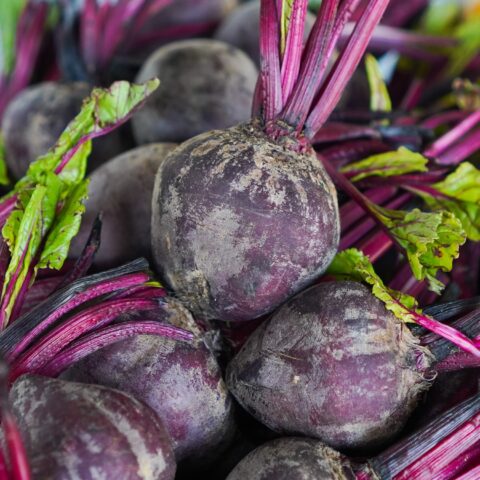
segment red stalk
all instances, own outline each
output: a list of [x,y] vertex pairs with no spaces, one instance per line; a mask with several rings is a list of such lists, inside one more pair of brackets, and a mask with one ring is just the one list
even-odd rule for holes
[[31,476],[30,469],[28,464],[27,457],[21,436],[13,416],[4,406],[4,412],[2,416],[2,423],[3,431],[7,447],[9,453],[12,476],[13,480],[30,480]]
[[119,324],[104,327],[82,337],[64,349],[38,371],[39,374],[52,377],[56,377],[72,365],[82,359],[100,349],[130,337],[137,335],[157,335],[165,338],[182,341],[189,341],[193,340],[194,336],[191,332],[172,326],[153,321],[136,321],[132,322],[123,322]]
[[475,130],[456,145],[453,146],[437,158],[437,162],[442,165],[457,165],[480,149],[480,128]]
[[33,341],[37,339],[62,316],[84,303],[90,301],[103,295],[128,288],[145,282],[149,280],[149,276],[145,273],[134,273],[107,281],[93,286],[78,294],[64,304],[48,316],[39,324],[26,333],[22,338],[10,351],[6,353],[6,359],[10,362],[15,361],[26,349]]
[[281,110],[283,105],[282,96],[282,87],[280,67],[279,24],[279,15],[275,0],[262,0],[260,10],[260,75],[262,83],[263,115],[265,122],[271,122]]
[[321,84],[327,70],[329,63],[337,38],[334,30],[339,0],[323,0],[322,4],[315,23],[309,36],[300,68],[300,72],[291,95],[282,113],[280,118],[290,125],[296,127],[299,133],[302,129],[316,93]]
[[293,3],[284,53],[282,61],[281,71],[282,93],[283,104],[285,104],[289,98],[299,73],[302,55],[303,43],[303,37],[308,5],[308,0],[298,0]]
[[74,341],[82,335],[102,326],[107,325],[112,322],[120,315],[141,311],[156,310],[159,306],[155,300],[129,299],[117,299],[104,302],[100,305],[95,305],[80,312],[63,322],[41,338],[28,350],[17,358],[12,364],[9,378],[12,382],[22,374],[28,372],[32,373],[36,372],[44,365],[52,359],[67,345]]
[[480,465],[477,465],[467,472],[455,478],[455,480],[478,480],[480,477]]
[[316,132],[322,127],[337,104],[347,84],[358,65],[367,47],[374,30],[381,18],[390,0],[372,0],[367,5],[361,17],[355,26],[354,30],[350,38],[331,71],[320,92],[317,103],[307,119],[306,124],[306,134],[308,138],[313,138]]
[[439,127],[439,126],[447,124],[464,120],[468,116],[468,112],[461,110],[452,110],[450,111],[442,112],[432,116],[422,122],[421,125],[422,126],[429,129],[434,129]]
[[438,157],[462,137],[475,127],[480,121],[480,109],[471,114],[447,133],[435,141],[424,153],[424,155],[433,158]]

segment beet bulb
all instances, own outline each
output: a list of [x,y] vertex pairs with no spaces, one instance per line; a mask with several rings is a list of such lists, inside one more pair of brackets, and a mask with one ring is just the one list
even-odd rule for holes
[[[272,0],[261,0],[260,42],[261,70],[253,103],[254,119],[226,130],[212,130],[188,140],[172,151],[161,165],[156,178],[152,203],[152,251],[157,269],[164,281],[197,317],[230,321],[246,321],[267,314],[319,277],[326,269],[336,253],[340,229],[336,190],[316,155],[310,143],[337,104],[367,45],[368,40],[389,1],[375,0],[368,5],[350,41],[357,44],[355,49],[343,51],[330,74],[325,76],[336,42],[351,12],[345,5],[337,9],[322,8],[304,50],[303,45],[303,29],[307,12],[306,1],[294,6],[292,10],[298,18],[288,24],[295,30],[290,37],[288,52],[283,56],[278,42],[280,31],[275,4]],[[328,36],[330,44],[321,49],[324,36]],[[334,25],[334,32],[330,37],[329,26]]]
[[96,480],[102,478],[116,478],[124,480],[173,480],[175,473],[175,462],[170,439],[162,423],[151,409],[124,393],[104,387],[67,382],[29,374],[21,377],[13,385],[10,395],[13,413],[18,420],[20,430],[24,439],[33,479],[75,480]]
[[357,282],[322,282],[299,294],[281,307],[269,320],[257,328],[228,366],[227,383],[230,390],[241,404],[255,417],[270,428],[284,434],[300,434],[318,438],[334,448],[364,451],[382,447],[399,433],[423,393],[431,385],[425,373],[433,357],[412,334],[407,326],[386,310],[384,303],[375,297],[368,288]]

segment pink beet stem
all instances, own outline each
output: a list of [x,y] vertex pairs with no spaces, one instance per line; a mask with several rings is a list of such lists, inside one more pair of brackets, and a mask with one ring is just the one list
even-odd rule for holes
[[82,337],[60,352],[51,360],[40,369],[38,373],[46,376],[55,377],[80,360],[100,349],[130,337],[137,335],[157,335],[165,338],[182,341],[189,341],[193,340],[194,336],[191,332],[169,325],[153,321],[136,321],[134,322],[124,322],[102,328]]
[[480,479],[480,464],[479,464],[467,472],[455,478],[454,480],[476,480]]
[[333,52],[336,40],[334,29],[339,0],[323,0],[321,7],[305,48],[304,58],[301,63],[297,82],[296,82],[291,95],[281,115],[282,120],[286,121],[290,125],[296,127],[299,133],[302,129],[317,91],[324,77],[328,67],[330,58]]
[[95,285],[80,293],[60,307],[26,334],[22,339],[11,351],[7,353],[6,358],[10,363],[17,359],[19,355],[23,353],[28,346],[58,320],[62,316],[71,311],[83,303],[90,301],[103,295],[128,288],[148,281],[149,277],[146,273],[134,273]]
[[306,122],[306,134],[308,138],[313,138],[318,130],[323,126],[340,99],[348,82],[356,69],[368,45],[370,39],[376,26],[380,20],[390,0],[371,0],[367,5],[361,17],[355,26],[354,30],[347,44],[340,54],[328,77],[324,83],[319,94],[316,105],[310,114]]
[[9,378],[13,381],[23,373],[36,372],[66,346],[82,335],[112,322],[120,315],[158,309],[158,303],[154,300],[130,299],[117,299],[106,301],[101,304],[90,307],[68,319],[53,329],[13,362]]
[[468,135],[460,142],[453,146],[437,157],[437,162],[442,165],[457,165],[480,149],[480,127]]
[[283,107],[282,94],[280,62],[279,30],[279,14],[275,0],[262,0],[260,10],[260,76],[262,83],[263,115],[265,122],[272,121]]
[[437,140],[424,152],[424,155],[433,158],[440,156],[443,153],[450,147],[471,130],[480,122],[480,109],[471,114],[455,127]]
[[13,480],[31,480],[31,475],[26,453],[21,436],[13,416],[7,411],[5,411],[2,417],[3,430],[5,438],[10,459],[10,462]]

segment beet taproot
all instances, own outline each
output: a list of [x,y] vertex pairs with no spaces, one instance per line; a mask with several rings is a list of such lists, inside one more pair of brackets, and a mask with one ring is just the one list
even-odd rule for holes
[[161,422],[150,408],[122,392],[99,386],[79,384],[35,375],[24,375],[15,382],[10,393],[10,401],[25,443],[32,474],[34,479],[81,480],[96,480],[100,478],[118,478],[124,480],[173,480],[176,466],[170,438]]
[[125,391],[150,406],[162,420],[172,438],[177,461],[197,465],[206,463],[228,445],[234,431],[233,402],[222,378],[220,369],[213,354],[201,343],[191,344],[148,335],[140,335],[104,348],[82,360],[64,373],[63,377],[70,380],[99,384]]
[[95,257],[96,266],[102,268],[112,267],[139,257],[151,258],[150,238],[151,202],[155,175],[159,166],[174,144],[150,144],[130,150],[112,159],[90,174],[89,197],[85,204],[86,210],[78,235],[74,238],[69,255],[74,259],[79,256],[90,233],[93,222],[98,214],[102,213],[102,231],[100,247]]
[[338,208],[335,188],[313,151],[299,154],[265,135],[256,124],[246,123],[224,131],[214,131],[197,136],[174,149],[160,166],[155,182],[152,210],[152,249],[157,268],[162,277],[194,314],[203,317],[237,321],[253,319],[269,312],[323,273],[335,254],[339,238]]
[[222,42],[206,39],[196,39],[171,43],[156,50],[146,61],[137,76],[135,81],[139,82],[156,77],[161,78],[161,84],[147,104],[132,119],[133,133],[138,144],[157,142],[180,142],[206,131],[214,129],[231,127],[250,118],[250,108],[258,72],[254,64],[242,51]]
[[283,434],[299,434],[318,438],[334,448],[365,451],[383,447],[400,432],[422,394],[431,384],[424,374],[433,357],[411,333],[407,327],[386,310],[385,305],[359,282],[323,282],[311,287],[287,302],[266,322],[256,329],[227,368],[227,385],[242,406],[265,425]]

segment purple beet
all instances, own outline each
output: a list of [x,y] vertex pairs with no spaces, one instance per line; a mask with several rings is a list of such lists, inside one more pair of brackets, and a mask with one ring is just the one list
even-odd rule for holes
[[249,119],[252,99],[258,72],[254,64],[244,52],[220,41],[205,39],[197,39],[185,41],[173,42],[156,50],[146,61],[136,78],[137,83],[156,77],[161,79],[160,86],[142,109],[132,119],[133,133],[138,144],[157,142],[180,142],[206,131],[221,128],[227,128]]
[[155,262],[163,278],[194,314],[205,317],[236,321],[253,319],[267,313],[322,274],[335,254],[339,237],[338,208],[334,186],[312,150],[300,154],[290,150],[289,146],[271,140],[255,121],[223,131],[208,132],[183,143],[169,154],[159,169],[155,183],[152,208],[152,248]]
[[431,385],[423,373],[429,365],[432,356],[426,348],[420,346],[407,327],[386,310],[385,305],[371,293],[368,288],[357,282],[327,282],[313,286],[284,304],[270,319],[255,330],[241,350],[230,363],[227,370],[227,385],[237,399],[253,416],[272,429],[283,434],[300,434],[318,438],[334,448],[363,451],[385,446],[401,429],[417,403],[419,396]]
[[270,312],[316,279],[324,272],[335,255],[339,239],[339,217],[336,190],[310,144],[339,101],[367,46],[369,40],[387,5],[389,0],[372,0],[365,9],[345,48],[331,68],[336,43],[353,10],[351,3],[343,3],[336,9],[329,3],[323,3],[305,47],[302,41],[308,2],[295,3],[286,34],[284,52],[281,43],[281,31],[276,1],[261,0],[260,41],[261,69],[252,105],[253,117],[250,121],[225,130],[214,130],[197,136],[181,144],[168,155],[157,173],[152,203],[152,251],[157,269],[165,282],[196,316],[229,321],[242,321],[254,319]]
[[64,377],[71,380],[99,384],[125,391],[150,406],[163,421],[172,438],[177,461],[192,464],[206,463],[222,449],[226,448],[234,430],[232,398],[228,393],[215,358],[212,354],[202,343],[188,344],[154,336],[142,335],[106,347],[87,357],[65,372]]
[[274,440],[259,447],[242,459],[228,476],[226,480],[352,480],[356,478],[347,458],[317,440],[305,438],[296,438],[292,437]]
[[[6,161],[9,169],[15,178],[21,178],[26,172],[30,164],[54,145],[60,135],[68,124],[80,110],[83,99],[89,95],[91,88],[87,83],[78,82],[72,83],[65,83],[45,82],[28,88],[19,93],[9,104],[3,117],[1,128],[4,139],[6,154]],[[108,159],[128,148],[128,141],[123,134],[117,131],[93,142],[92,154],[89,160],[89,169],[92,170]]]
[[[232,45],[246,52],[255,63],[260,66],[259,34],[260,1],[256,0],[241,5],[231,12],[222,22],[215,33],[215,38]],[[315,17],[312,13],[308,13],[306,20],[306,28],[304,34],[305,41],[315,21]]]
[[102,231],[100,247],[95,257],[95,264],[102,268],[112,267],[139,257],[151,258],[150,237],[151,201],[155,175],[156,171],[168,152],[173,148],[175,144],[152,144],[136,148],[110,160],[90,174],[89,197],[86,203],[86,210],[79,233],[74,239],[69,253],[71,257],[76,258],[80,255],[83,247],[89,236],[92,224],[98,214],[102,212]]
[[13,412],[17,418],[25,443],[33,479],[72,480],[76,479],[89,480],[108,479],[137,480],[173,480],[176,467],[170,439],[163,425],[151,409],[124,393],[104,387],[74,383],[33,375],[24,375],[14,383],[10,395]]

